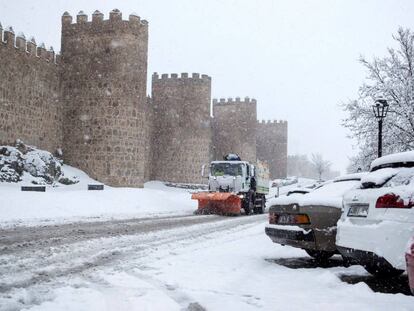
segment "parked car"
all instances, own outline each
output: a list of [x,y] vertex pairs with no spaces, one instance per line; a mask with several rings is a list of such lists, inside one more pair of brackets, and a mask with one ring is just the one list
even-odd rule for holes
[[357,261],[371,274],[382,276],[391,276],[401,274],[406,268],[404,257],[406,243],[414,234],[414,152],[405,152],[385,156],[373,161],[369,173],[362,178],[360,187],[349,192],[344,197],[344,209],[340,221],[338,222],[337,247],[344,257]]
[[304,187],[302,188],[297,187],[299,188],[296,188],[287,192],[286,195],[287,196],[292,196],[297,194],[301,195],[306,194],[312,191],[312,189]]
[[407,271],[408,276],[409,280],[409,285],[412,293],[414,296],[414,238],[412,239],[411,239],[408,245],[405,256],[406,257]]
[[341,215],[342,199],[343,194],[350,189],[359,185],[363,173],[341,176],[308,193],[298,192],[273,200],[273,204],[269,209],[269,224],[266,226],[265,231],[272,241],[279,244],[292,246],[304,249],[309,255],[320,261],[325,260],[337,253],[335,242],[336,228],[336,224]]
[[281,187],[290,185],[298,183],[298,177],[294,176],[293,176],[282,179],[276,179],[272,181],[271,186],[272,187]]

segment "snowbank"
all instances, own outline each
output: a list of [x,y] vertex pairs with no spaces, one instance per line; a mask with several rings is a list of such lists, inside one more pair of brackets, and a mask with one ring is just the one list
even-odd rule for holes
[[[88,184],[100,184],[99,182],[89,177],[85,172],[65,164],[49,152],[26,145],[18,140],[15,147],[9,146],[0,146],[0,227],[19,224],[24,225],[37,225],[51,222],[56,223],[90,220],[104,220],[112,218],[127,218],[177,214],[190,214],[197,208],[197,202],[192,200],[190,191],[196,191],[193,188],[189,189],[170,187],[161,182],[152,182],[146,183],[144,189],[128,188],[114,188],[106,186],[103,191],[87,191]],[[46,186],[46,192],[21,192],[21,186],[35,185],[41,184]]]
[[155,181],[146,183],[143,189],[133,188],[113,188],[108,186],[102,191],[87,191],[87,185],[99,183],[82,171],[67,165],[62,165],[61,169],[64,174],[78,183],[70,185],[55,184],[46,186],[46,192],[21,192],[21,185],[31,185],[34,177],[27,173],[22,175],[21,181],[16,183],[0,182],[0,226],[21,225],[38,225],[48,223],[61,223],[77,221],[104,220],[115,218],[119,219],[139,217],[191,214],[197,207],[197,202],[192,200],[190,190],[171,187],[167,187],[163,182]]
[[190,214],[196,209],[197,205],[195,201],[191,200],[191,194],[186,190],[167,187],[160,182],[147,183],[143,189],[127,188],[115,188],[107,187],[102,191],[87,191],[85,179],[75,185],[56,188],[48,187],[46,193],[34,192],[22,192],[18,186],[0,184],[0,218],[1,226],[16,224],[34,225],[49,222],[57,223],[85,220],[90,218],[106,220],[112,218],[123,218],[178,214]]

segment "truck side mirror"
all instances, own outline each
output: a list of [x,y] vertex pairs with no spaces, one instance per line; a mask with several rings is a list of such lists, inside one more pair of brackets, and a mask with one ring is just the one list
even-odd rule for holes
[[202,178],[206,178],[208,179],[209,177],[210,167],[205,165],[206,164],[202,165],[201,174]]

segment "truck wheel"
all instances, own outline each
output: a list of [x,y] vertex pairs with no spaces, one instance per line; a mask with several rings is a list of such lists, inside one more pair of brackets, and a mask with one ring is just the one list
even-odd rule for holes
[[246,201],[243,202],[243,208],[245,212],[245,215],[250,215],[250,214],[255,212],[255,208],[253,203],[251,199],[251,196],[248,197]]
[[[263,214],[265,211],[265,198],[263,197],[256,197],[256,199],[254,205],[254,213],[257,214]],[[261,200],[258,202],[256,201]]]
[[245,210],[245,215],[249,215],[251,214],[253,210],[253,206],[251,202],[251,201],[247,202],[246,202],[244,210]]
[[260,214],[264,214],[265,212],[265,199],[266,198],[262,197],[261,202],[261,206],[259,212]]
[[251,191],[249,191],[247,199],[244,203],[244,208],[246,216],[247,215],[249,215],[253,213],[256,213],[255,200],[254,193]]

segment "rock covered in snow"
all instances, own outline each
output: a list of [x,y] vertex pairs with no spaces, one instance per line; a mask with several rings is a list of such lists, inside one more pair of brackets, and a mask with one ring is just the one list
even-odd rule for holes
[[78,181],[63,176],[62,167],[63,161],[47,151],[41,150],[23,143],[22,141],[18,140],[15,146],[0,146],[0,182],[17,182],[21,181],[24,174],[29,174],[32,178],[31,182],[37,184],[52,184],[57,181],[63,184],[72,184]]
[[17,182],[21,180],[21,175],[23,174],[24,168],[22,154],[17,148],[8,146],[0,146],[0,182]]
[[54,181],[58,179],[62,174],[61,169],[62,164],[60,160],[55,157],[49,152],[42,150],[33,149],[23,155],[24,159],[24,170],[34,177],[39,177],[43,179],[46,183],[50,184]]

